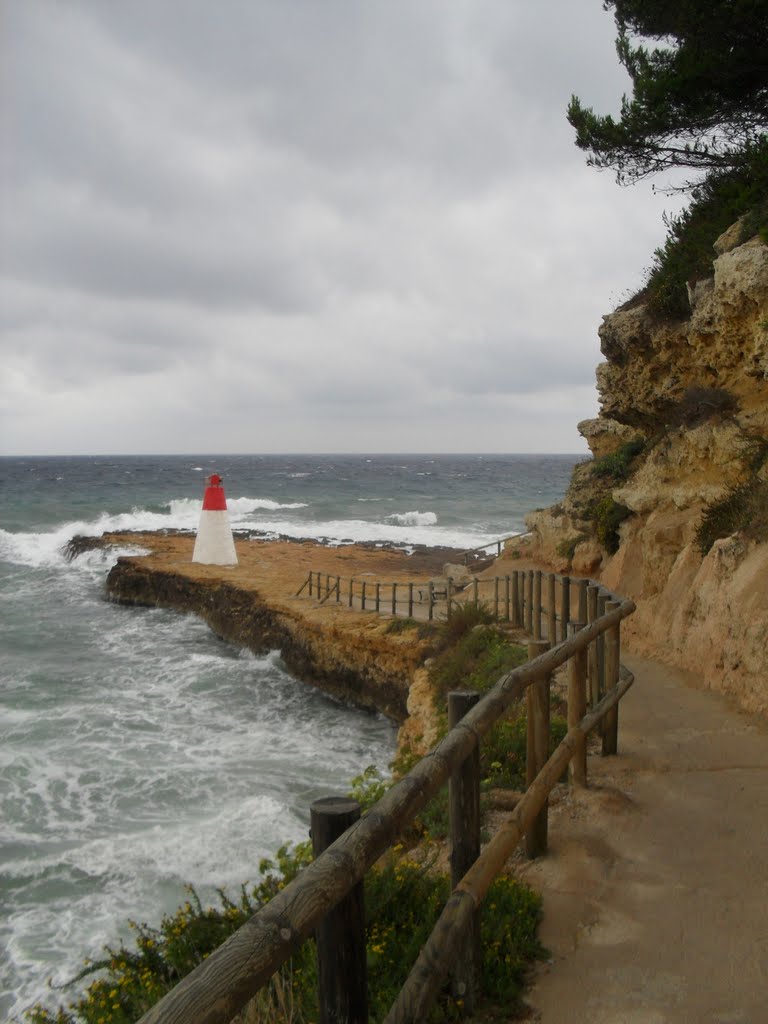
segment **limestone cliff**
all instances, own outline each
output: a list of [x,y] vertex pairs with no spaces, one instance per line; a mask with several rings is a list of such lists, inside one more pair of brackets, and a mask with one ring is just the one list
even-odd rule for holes
[[742,242],[737,224],[715,243],[714,275],[689,286],[690,318],[679,322],[658,322],[641,301],[631,302],[605,318],[599,332],[605,361],[596,370],[602,409],[598,418],[578,425],[594,456],[577,467],[564,503],[528,517],[529,535],[518,543],[532,557],[559,570],[599,577],[612,589],[635,600],[639,608],[624,630],[632,648],[695,671],[705,685],[733,694],[746,709],[768,714],[768,247],[757,237]]

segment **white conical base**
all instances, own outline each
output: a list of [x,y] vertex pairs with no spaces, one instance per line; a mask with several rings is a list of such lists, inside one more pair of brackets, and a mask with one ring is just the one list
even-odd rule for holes
[[205,564],[224,565],[236,565],[238,561],[236,553],[227,510],[202,510],[193,553],[192,561]]

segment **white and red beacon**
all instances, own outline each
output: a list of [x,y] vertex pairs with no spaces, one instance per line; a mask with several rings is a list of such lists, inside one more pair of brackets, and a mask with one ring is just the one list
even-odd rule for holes
[[238,561],[233,539],[221,477],[216,473],[208,478],[193,552],[192,561],[205,564],[222,565],[236,565]]

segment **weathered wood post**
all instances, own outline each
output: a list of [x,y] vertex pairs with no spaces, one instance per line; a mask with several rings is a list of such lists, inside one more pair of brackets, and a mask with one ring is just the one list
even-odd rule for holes
[[[367,977],[363,883],[361,882],[324,918],[316,930],[320,1024],[368,1024]],[[311,833],[315,859],[360,817],[360,806],[356,801],[339,797],[329,797],[315,801],[311,806]]]
[[520,603],[519,574],[518,570],[513,570],[511,583],[512,613],[512,624],[517,627],[520,627],[522,623]]
[[589,584],[589,580],[580,578],[577,582],[577,609],[577,618],[579,622],[583,624],[588,621],[587,615],[588,611],[587,604],[587,593]]
[[413,594],[414,587],[413,582],[409,582],[408,587],[408,617],[411,618],[413,617],[413,607],[414,603]]
[[[606,691],[615,686],[619,679],[620,661],[620,623],[618,622],[605,632],[605,679]],[[605,716],[603,722],[602,745],[602,752],[603,756],[616,754],[618,745],[618,701]],[[620,602],[614,601],[607,601],[605,609],[607,613],[620,607]]]
[[[598,682],[599,695],[601,699],[605,694],[607,689],[605,683],[606,678],[605,669],[605,633],[601,633],[597,640]],[[597,614],[600,619],[605,613],[607,603],[609,599],[606,592],[601,587],[598,593]],[[603,727],[603,722],[600,726],[601,734]]]
[[534,574],[533,589],[533,636],[535,640],[540,640],[542,636],[542,574],[541,570],[536,570]]
[[397,583],[393,581],[392,586],[392,594],[391,613],[394,617],[397,613]]
[[[591,706],[595,706],[600,699],[599,676],[599,660],[598,656],[599,644],[599,638],[596,638],[590,645],[588,649],[588,681],[589,697]],[[598,618],[598,599],[599,587],[594,584],[589,584],[587,590],[587,622],[592,623]]]
[[473,603],[476,608],[479,604],[479,582],[477,576],[473,576]]
[[[568,703],[567,718],[569,730],[578,724],[586,713],[586,695],[587,661],[586,651],[582,650],[572,655],[568,663]],[[585,786],[587,781],[587,758],[586,735],[581,735],[576,746],[574,754],[569,764],[569,781],[572,786]],[[573,636],[585,625],[577,622],[571,625]]]
[[504,617],[506,622],[510,622],[510,577],[508,573],[505,577],[504,603],[505,611]]
[[377,613],[380,612],[380,582],[375,583],[375,610]]
[[453,578],[449,576],[446,581],[446,621],[450,623],[452,611],[453,589]]
[[341,603],[341,577],[337,574],[335,583],[336,597],[336,604]]
[[313,573],[310,569],[308,580],[308,594],[310,598],[313,596]]
[[561,640],[566,640],[569,634],[570,612],[570,585],[571,581],[569,576],[565,575],[561,578],[562,591],[561,598]]
[[366,608],[366,587],[367,585],[365,579],[361,585],[361,609],[364,611]]
[[[526,787],[531,785],[549,757],[550,720],[550,674],[530,685],[526,691],[527,717]],[[548,823],[548,803],[546,801],[524,836],[526,856],[531,859],[544,854],[547,849]],[[528,642],[528,661],[532,660],[549,649],[549,643],[541,640]]]
[[431,580],[428,585],[428,617],[429,621],[433,621],[434,607],[434,585]]
[[529,635],[533,635],[533,589],[534,571],[530,570],[526,573],[525,580],[525,630]]
[[[451,884],[455,887],[480,855],[480,745],[476,743],[471,755],[450,775],[449,786]],[[454,996],[463,1000],[464,1013],[471,1015],[474,1011],[481,960],[480,929],[480,914],[476,911],[461,952],[457,957],[452,974],[452,987]],[[454,728],[480,698],[479,692],[471,691],[451,691],[448,696],[449,728]]]
[[555,573],[549,573],[547,577],[547,637],[551,647],[557,643],[557,625],[556,602],[556,577]]
[[330,574],[326,573],[325,584],[325,598],[327,599],[329,596],[331,591],[330,582]]
[[353,608],[353,601],[354,579],[350,578],[349,582],[348,591],[348,604],[349,608]]

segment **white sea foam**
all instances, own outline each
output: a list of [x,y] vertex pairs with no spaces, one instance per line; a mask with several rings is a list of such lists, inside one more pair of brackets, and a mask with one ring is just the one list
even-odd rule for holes
[[437,524],[437,517],[435,513],[429,512],[410,511],[402,514],[395,513],[387,516],[387,520],[399,526],[431,526]]
[[348,542],[368,542],[394,544],[399,546],[418,545],[431,547],[442,546],[465,550],[492,543],[496,536],[471,531],[439,526],[428,523],[417,523],[401,525],[387,519],[383,522],[371,522],[366,520],[350,519],[322,521],[308,520],[263,520],[258,523],[258,530],[272,537],[282,536],[320,540],[333,544]]

